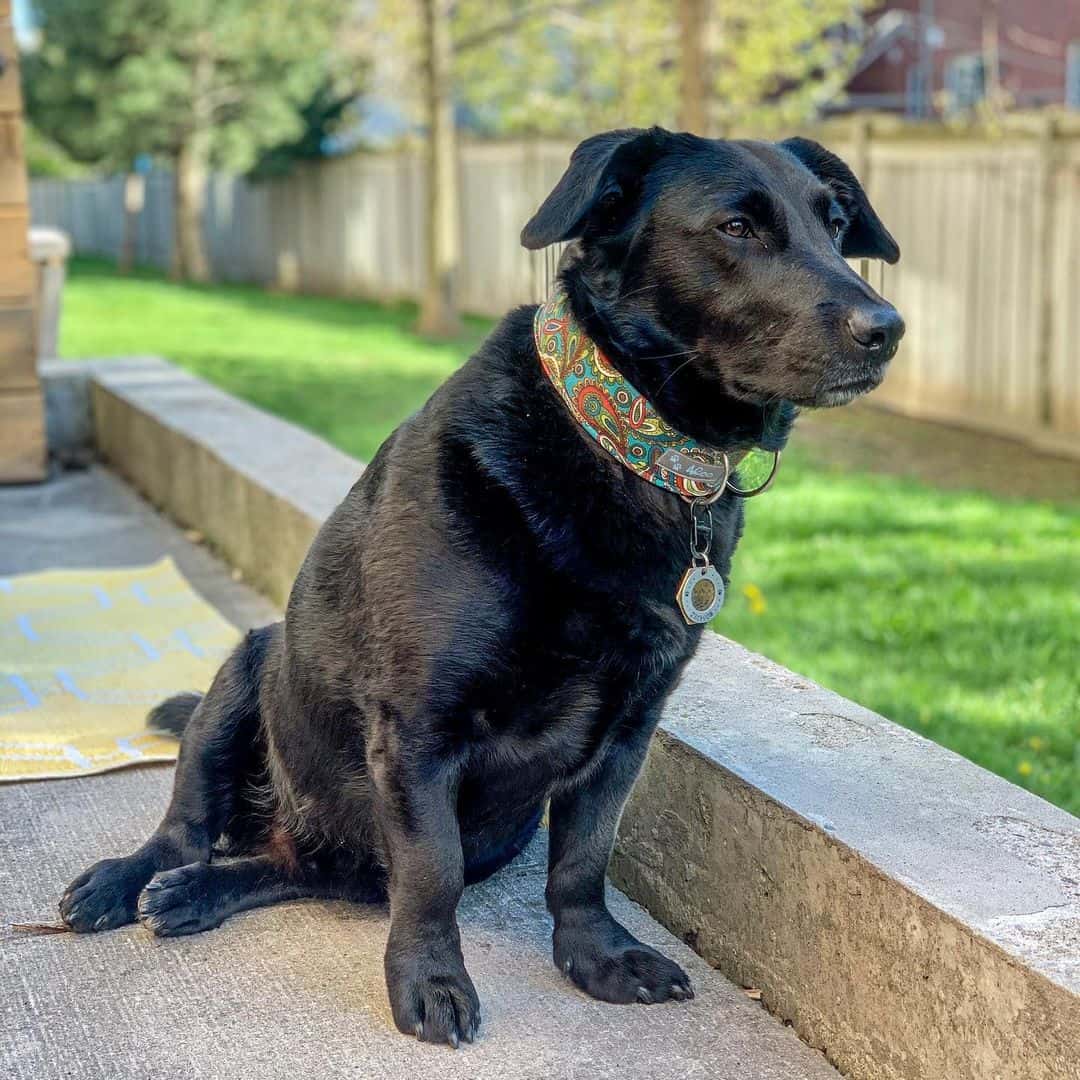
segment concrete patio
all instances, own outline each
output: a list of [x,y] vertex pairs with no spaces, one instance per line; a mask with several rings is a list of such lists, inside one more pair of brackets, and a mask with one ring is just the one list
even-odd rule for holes
[[[405,1076],[534,1080],[618,1077],[622,1080],[705,1077],[726,1080],[825,1080],[838,1075],[822,1057],[614,888],[611,905],[634,933],[678,959],[694,979],[697,999],[684,1005],[616,1007],[590,1001],[559,975],[550,958],[550,923],[543,904],[544,854],[542,839],[491,882],[468,891],[460,913],[466,960],[481,996],[485,1016],[479,1042],[455,1052],[398,1035],[390,1018],[381,971],[387,912],[339,903],[301,902],[244,914],[201,936],[162,941],[138,926],[95,936],[27,936],[6,924],[55,920],[55,903],[66,882],[93,860],[126,852],[142,841],[163,812],[173,774],[170,766],[145,766],[86,778],[0,785],[0,1067],[0,1076],[28,1080],[176,1080],[355,1076],[369,1080]],[[85,472],[61,473],[42,486],[0,489],[0,576],[58,567],[136,565],[171,554],[196,589],[241,628],[277,617],[274,608],[110,473],[96,466]]]

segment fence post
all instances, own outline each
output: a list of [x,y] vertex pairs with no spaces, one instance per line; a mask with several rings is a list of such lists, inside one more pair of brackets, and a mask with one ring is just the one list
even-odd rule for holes
[[1053,356],[1054,298],[1053,280],[1057,207],[1057,182],[1060,148],[1057,119],[1051,112],[1042,119],[1039,134],[1039,174],[1040,226],[1037,239],[1037,302],[1036,306],[1035,363],[1039,420],[1047,428],[1052,427],[1054,416],[1053,385]]

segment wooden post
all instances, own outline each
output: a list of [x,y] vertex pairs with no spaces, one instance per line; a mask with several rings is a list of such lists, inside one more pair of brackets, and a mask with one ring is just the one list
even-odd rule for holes
[[37,372],[33,305],[35,277],[29,251],[29,220],[28,193],[22,133],[21,98],[18,67],[11,13],[11,0],[0,0],[0,482],[26,482],[44,479],[46,462],[43,399]]

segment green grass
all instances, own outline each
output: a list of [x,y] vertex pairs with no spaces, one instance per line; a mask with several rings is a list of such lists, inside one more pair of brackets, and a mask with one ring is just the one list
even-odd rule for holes
[[959,753],[1077,814],[1080,810],[1080,513],[1076,508],[997,499],[976,493],[941,492],[897,477],[831,473],[808,467],[796,449],[785,463],[783,482],[747,507],[748,527],[736,559],[731,601],[714,623],[719,631]]
[[430,394],[482,340],[492,325],[491,320],[467,320],[461,339],[451,343],[424,341],[410,332],[417,313],[411,305],[384,306],[339,299],[275,294],[244,286],[203,288],[177,285],[147,271],[120,278],[107,263],[75,259],[63,299],[61,356],[80,357],[156,354],[189,369],[233,393],[320,434],[340,448],[363,459],[370,459],[388,433],[406,416],[421,406]]
[[[797,433],[780,478],[768,496],[752,501],[727,605],[715,623],[716,629],[1080,815],[1080,508],[943,491],[891,476],[822,469],[799,450]],[[415,310],[341,300],[273,295],[242,287],[182,288],[149,273],[120,280],[103,264],[76,261],[65,297],[62,350],[66,357],[158,353],[237,394],[317,432],[350,453],[367,459],[398,421],[418,406],[479,342],[491,323],[470,320],[460,342],[434,344],[411,333]]]

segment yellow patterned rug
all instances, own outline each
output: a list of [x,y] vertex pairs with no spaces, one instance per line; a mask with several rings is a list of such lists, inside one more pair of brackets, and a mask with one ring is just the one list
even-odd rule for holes
[[168,557],[151,566],[117,570],[53,571],[0,579],[0,781],[57,778],[101,772],[132,764],[175,759],[178,745],[175,739],[147,732],[144,721],[149,708],[178,691],[206,689],[222,660],[239,639],[238,631],[195,593]]

